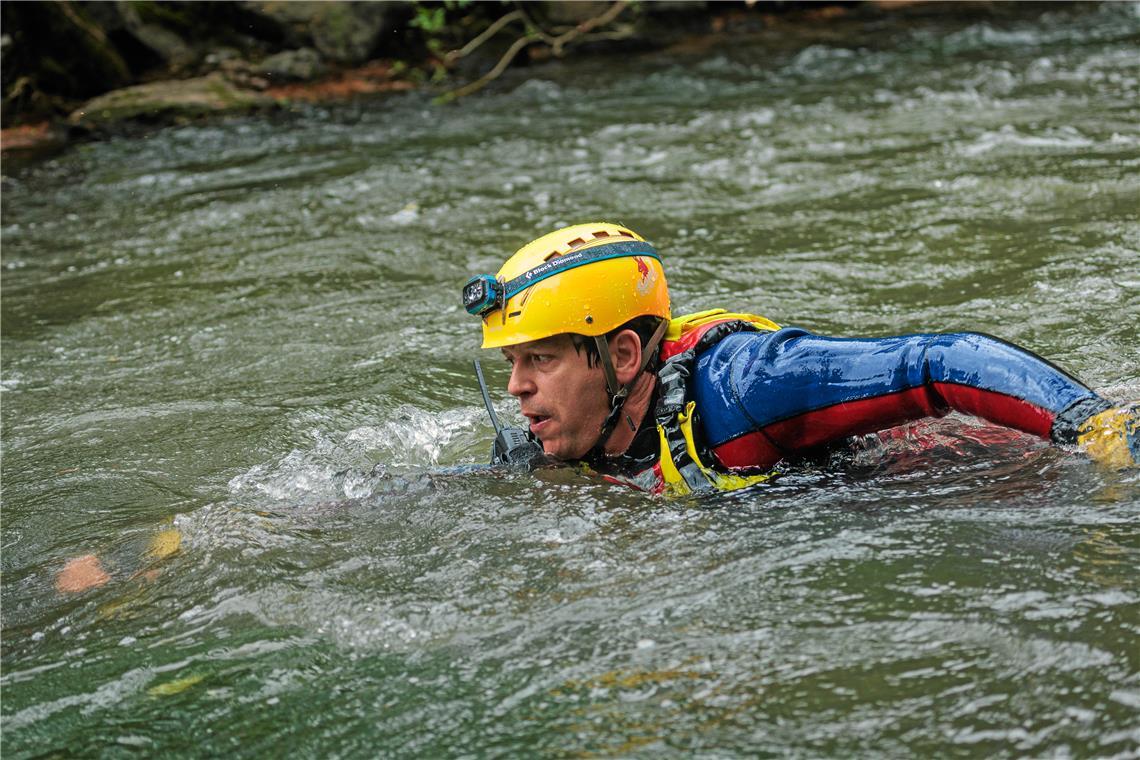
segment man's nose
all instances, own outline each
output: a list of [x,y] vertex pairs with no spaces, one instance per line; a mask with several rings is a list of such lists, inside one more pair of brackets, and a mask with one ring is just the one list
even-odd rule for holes
[[531,394],[535,391],[533,380],[523,366],[523,362],[517,362],[512,365],[507,388],[508,393],[516,397],[520,397]]

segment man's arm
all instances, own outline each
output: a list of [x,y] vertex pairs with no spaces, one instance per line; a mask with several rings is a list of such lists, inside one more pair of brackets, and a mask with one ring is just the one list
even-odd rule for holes
[[1080,426],[1112,405],[1072,376],[1033,353],[993,337],[975,333],[925,334],[876,339],[840,339],[817,336],[797,328],[786,328],[772,333],[732,335],[699,357],[694,392],[708,444],[723,466],[735,468],[766,468],[811,449],[850,436],[878,431],[912,420],[960,412],[1061,443],[1076,443]]

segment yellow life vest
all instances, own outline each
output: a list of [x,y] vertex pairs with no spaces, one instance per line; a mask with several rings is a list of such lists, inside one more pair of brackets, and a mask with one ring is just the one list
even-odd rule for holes
[[659,381],[658,400],[654,413],[659,439],[659,459],[653,466],[632,475],[605,475],[608,479],[653,493],[671,497],[712,490],[736,490],[764,482],[772,477],[772,473],[740,474],[714,468],[702,458],[692,432],[697,402],[687,399],[688,380],[695,368],[697,356],[730,334],[745,331],[774,331],[781,328],[775,322],[756,315],[713,309],[671,319],[661,349],[662,364],[657,373]]

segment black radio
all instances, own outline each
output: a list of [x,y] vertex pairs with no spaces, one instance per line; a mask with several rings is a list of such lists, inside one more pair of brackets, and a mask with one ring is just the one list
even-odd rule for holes
[[484,402],[496,434],[492,448],[491,465],[504,465],[510,468],[532,470],[545,461],[545,456],[541,445],[530,432],[520,428],[502,427],[491,402],[479,360],[473,362]]

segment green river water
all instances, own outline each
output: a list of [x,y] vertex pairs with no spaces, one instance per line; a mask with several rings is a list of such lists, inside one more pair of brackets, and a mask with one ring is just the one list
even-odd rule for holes
[[[458,305],[462,282],[556,225],[600,219],[624,222],[659,246],[670,276],[675,314],[723,305],[837,336],[971,329],[997,334],[1047,356],[1115,399],[1140,399],[1140,5],[1114,4],[982,17],[820,28],[816,40],[774,30],[703,50],[579,60],[509,74],[488,91],[444,108],[418,93],[79,145],[45,161],[4,166],[2,237],[2,752],[6,758],[127,755],[365,757],[694,756],[709,757],[1136,757],[1140,750],[1140,475],[1102,470],[1078,455],[958,417],[920,424],[890,446],[867,441],[848,466],[797,469],[767,487],[688,502],[664,502],[562,470],[522,476],[456,467],[486,461],[491,432],[469,364],[478,351],[478,325]],[[54,578],[70,557],[98,553],[112,580],[79,595],[56,592]],[[500,414],[518,420],[501,359],[482,354]],[[175,527],[182,550],[163,561],[145,556],[152,537]]]

